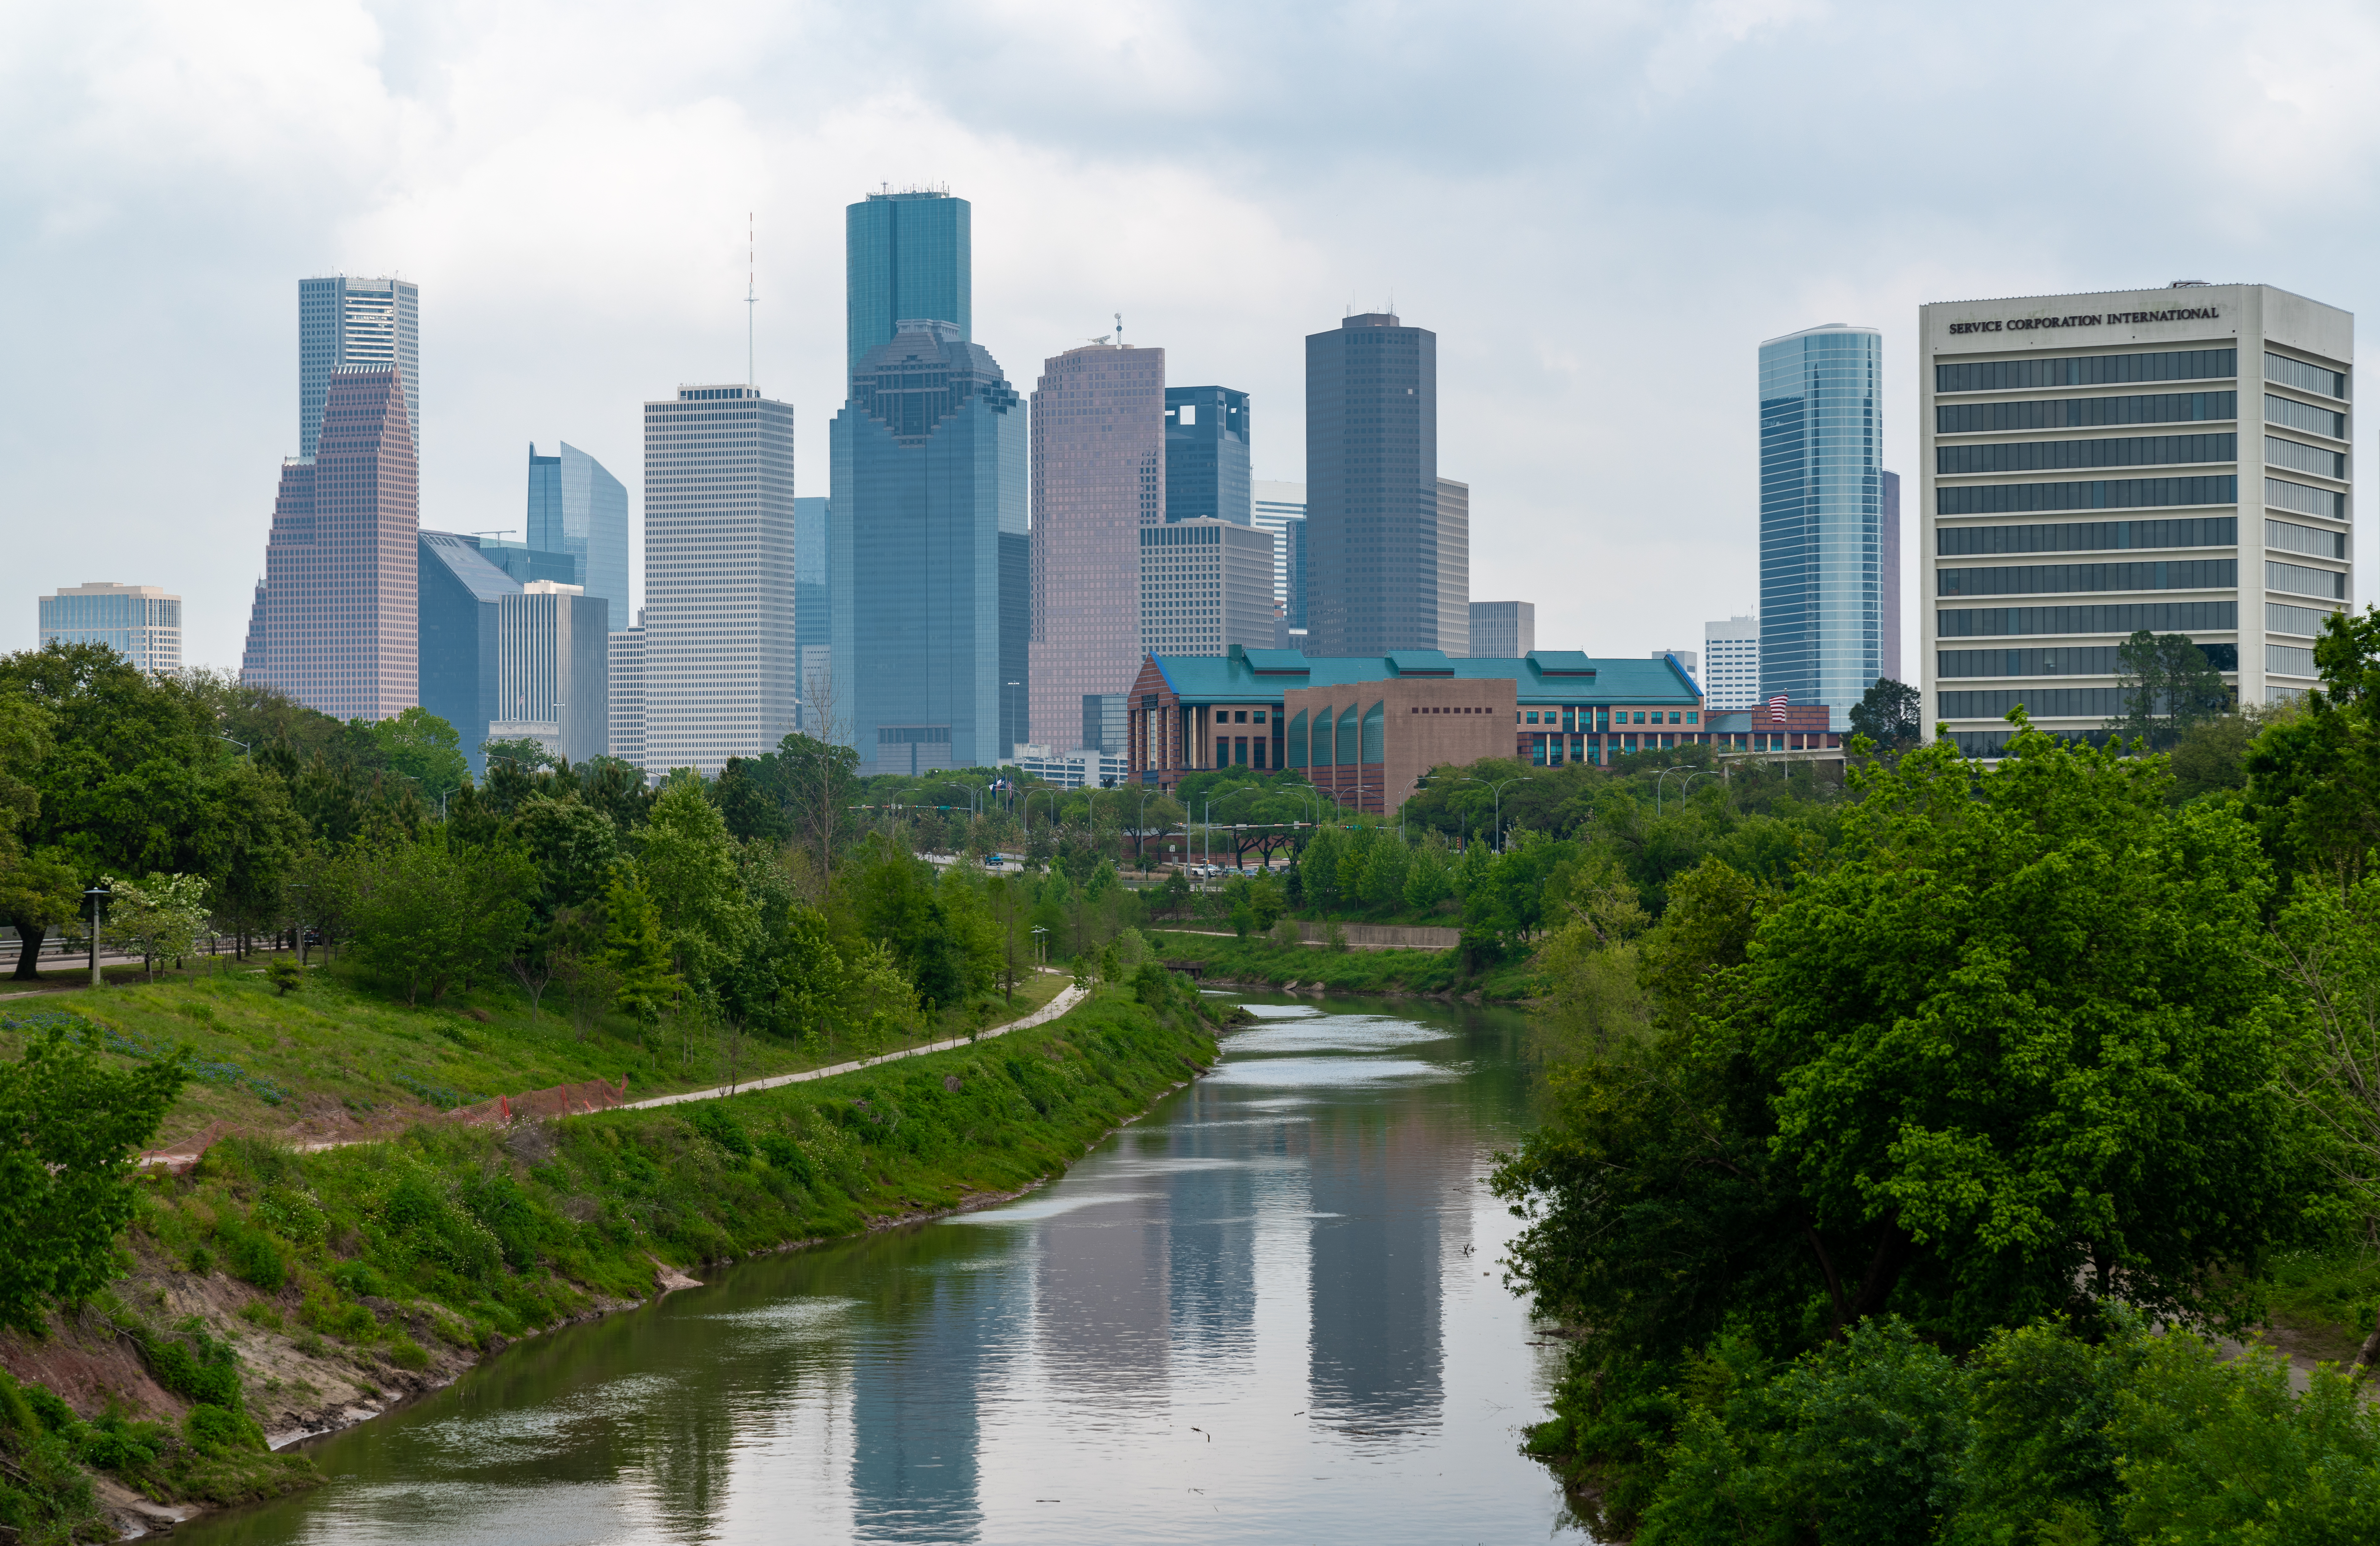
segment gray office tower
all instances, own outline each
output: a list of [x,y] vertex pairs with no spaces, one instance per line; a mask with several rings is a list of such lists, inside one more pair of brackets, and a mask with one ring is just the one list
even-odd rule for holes
[[476,776],[487,772],[482,744],[489,740],[531,739],[575,764],[609,750],[608,601],[553,580],[521,581],[489,561],[475,537],[423,530],[418,537],[419,705],[457,729],[468,765]]
[[1165,515],[1169,522],[1210,516],[1247,526],[1254,522],[1250,465],[1248,397],[1245,393],[1220,387],[1166,387],[1164,398]]
[[828,577],[838,728],[859,753],[863,772],[879,773],[997,765],[1026,737],[1029,624],[1028,446],[1024,402],[987,350],[965,341],[957,323],[905,318],[894,339],[868,352],[852,374],[848,402],[831,425]]
[[1442,648],[1441,565],[1437,461],[1435,335],[1384,312],[1347,316],[1340,327],[1306,338],[1306,616],[1311,636],[1306,652],[1317,657],[1378,656],[1396,650]]
[[795,499],[795,632],[801,710],[799,724],[805,734],[823,735],[826,730],[809,709],[813,692],[832,696],[832,609],[828,568],[830,500],[822,497],[803,497]]
[[563,441],[555,456],[539,456],[530,444],[527,544],[531,550],[569,554],[574,571],[565,582],[578,586],[585,594],[606,599],[613,630],[629,627],[628,503],[625,487],[594,458]]
[[417,468],[421,459],[421,435],[418,285],[392,278],[366,278],[340,275],[300,280],[300,458],[315,457],[332,370],[344,367],[394,367],[400,372]]
[[1888,470],[1882,472],[1882,504],[1879,535],[1880,623],[1880,675],[1905,683],[1901,663],[1901,596],[1900,477]]
[[904,320],[934,320],[952,325],[962,344],[971,337],[971,206],[938,189],[870,194],[846,208],[847,369],[856,370],[862,358],[877,347],[892,340]]
[[1874,329],[1828,324],[1762,343],[1758,352],[1760,433],[1760,655],[1763,699],[1783,694],[1792,705],[1827,705],[1838,728],[1881,672],[1881,337]]

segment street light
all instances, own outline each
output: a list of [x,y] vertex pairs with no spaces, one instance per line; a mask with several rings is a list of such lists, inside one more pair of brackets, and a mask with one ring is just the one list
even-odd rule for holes
[[1500,792],[1502,788],[1518,781],[1535,781],[1534,775],[1522,775],[1493,782],[1467,775],[1462,781],[1481,783],[1489,786],[1494,794],[1494,827],[1491,838],[1491,852],[1500,850]]
[[91,918],[89,943],[90,985],[95,989],[103,985],[99,961],[100,904],[113,894],[108,888],[95,884],[86,889],[83,895],[89,906]]
[[1673,767],[1662,769],[1657,779],[1657,819],[1659,815],[1661,805],[1661,791],[1667,777],[1673,773],[1683,774],[1682,792],[1690,791],[1693,779],[1696,777],[1721,777],[1718,772],[1708,770],[1690,770],[1681,767]]
[[[1037,937],[1035,941],[1037,965],[1046,965],[1045,952],[1047,942],[1045,938]],[[1036,925],[1029,931],[1036,936],[1045,936],[1050,932],[1046,927]]]
[[242,747],[244,755],[252,762],[252,747],[250,743],[240,741],[237,738],[218,732],[216,738],[221,739]]

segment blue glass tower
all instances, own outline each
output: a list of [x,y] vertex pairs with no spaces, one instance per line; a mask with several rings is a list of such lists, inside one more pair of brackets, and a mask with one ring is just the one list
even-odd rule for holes
[[1168,522],[1211,516],[1244,525],[1254,524],[1250,465],[1248,398],[1245,393],[1220,387],[1169,387],[1164,392],[1165,513]]
[[1840,726],[1882,670],[1880,334],[1872,329],[1832,324],[1764,342],[1759,350],[1761,482],[1760,559],[1761,695],[1785,694],[1795,704],[1826,704]]
[[995,765],[1026,737],[1029,608],[1028,448],[1024,404],[990,355],[947,320],[905,320],[895,338],[868,351],[852,373],[849,400],[832,424],[827,566],[836,719],[870,773]]
[[630,626],[628,586],[628,516],[625,487],[596,459],[563,441],[556,456],[539,456],[530,445],[526,547],[536,551],[569,554],[573,572],[565,583],[580,585],[588,595],[603,597],[609,603],[610,625],[614,632]]
[[971,250],[969,202],[939,190],[873,193],[846,208],[847,311],[847,368],[856,370],[868,352],[894,339],[899,322],[905,320],[931,320],[953,324],[960,343],[971,338]]

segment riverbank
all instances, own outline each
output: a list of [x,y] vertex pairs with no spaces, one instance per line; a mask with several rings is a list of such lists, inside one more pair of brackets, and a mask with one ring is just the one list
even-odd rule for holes
[[1160,928],[1148,933],[1165,960],[1196,962],[1205,985],[1263,991],[1315,992],[1387,996],[1427,996],[1475,1002],[1519,1003],[1533,996],[1536,973],[1532,959],[1498,962],[1475,972],[1465,969],[1462,951],[1378,948],[1338,951],[1304,945],[1283,946],[1264,937],[1248,938]]
[[[237,1361],[249,1415],[279,1443],[346,1426],[443,1383],[510,1341],[648,1300],[712,1264],[994,1202],[1062,1172],[1099,1139],[1213,1063],[1216,1032],[1238,1011],[1202,1002],[1160,972],[1130,988],[1107,986],[1063,1018],[988,1042],[704,1103],[602,1113],[501,1129],[420,1125],[390,1140],[310,1153],[240,1137],[217,1143],[188,1175],[142,1178],[139,1218],[126,1243],[135,1266],[114,1288],[120,1309],[155,1338],[202,1338]],[[197,1404],[150,1377],[122,1323],[85,1315],[40,1342],[0,1336],[0,1367],[55,1391],[84,1421],[114,1410],[186,1427]],[[237,1498],[177,1495],[148,1478],[150,1521]]]

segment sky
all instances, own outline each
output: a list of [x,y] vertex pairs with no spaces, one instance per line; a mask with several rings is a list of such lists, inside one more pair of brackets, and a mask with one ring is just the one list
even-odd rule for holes
[[[843,206],[882,186],[943,186],[973,203],[975,336],[1028,392],[1044,358],[1124,323],[1126,342],[1167,348],[1170,380],[1248,390],[1257,477],[1302,479],[1303,336],[1385,306],[1439,335],[1440,474],[1472,484],[1472,597],[1536,602],[1539,645],[1617,657],[1700,645],[1702,624],[1756,602],[1756,349],[1760,340],[1830,321],[1883,330],[1888,466],[1913,476],[1920,303],[2206,281],[2266,282],[2360,313],[2379,284],[2380,6],[2329,4],[1858,5],[1796,0],[1469,5],[1037,4],[385,4],[0,0],[0,651],[37,642],[36,596],[91,579],[160,585],[184,597],[188,662],[236,668],[282,457],[298,450],[297,281],[316,273],[399,274],[421,286],[424,525],[459,531],[523,526],[528,446],[568,439],[621,477],[641,518],[640,405],[686,383],[744,379],[749,217],[759,384],[796,405],[799,492],[827,492],[827,425],[843,399]],[[1904,651],[1913,649],[1919,591],[1913,499],[1904,515]]]

